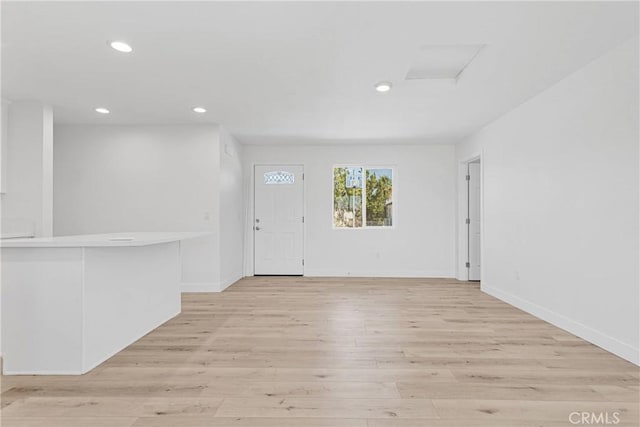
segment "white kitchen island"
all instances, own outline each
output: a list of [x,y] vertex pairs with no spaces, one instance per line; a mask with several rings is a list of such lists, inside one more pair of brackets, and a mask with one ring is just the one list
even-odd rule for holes
[[10,239],[0,241],[2,261],[2,345],[4,374],[40,374],[53,375],[86,373],[158,326],[180,313],[181,308],[180,289],[180,240],[205,236],[210,233],[123,233],[42,238]]

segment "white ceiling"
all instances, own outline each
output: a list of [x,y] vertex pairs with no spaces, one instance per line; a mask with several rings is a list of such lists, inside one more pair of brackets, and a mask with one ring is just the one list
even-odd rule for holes
[[[38,99],[54,105],[56,123],[221,123],[245,143],[332,142],[450,142],[478,129],[638,32],[638,3],[579,2],[250,2],[2,2],[2,97],[9,99]],[[485,45],[455,85],[428,81],[403,80],[424,45],[479,44]],[[106,41],[120,38],[131,43],[135,51],[127,56],[109,48]],[[373,85],[380,80],[393,81],[394,89],[385,95],[373,91]],[[203,115],[192,113],[191,106],[204,105],[209,111]],[[111,108],[110,116],[93,112],[97,105]]]

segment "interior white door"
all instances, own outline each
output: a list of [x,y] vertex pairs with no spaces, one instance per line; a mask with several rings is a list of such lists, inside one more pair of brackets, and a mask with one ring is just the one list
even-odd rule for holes
[[255,170],[255,182],[254,205],[255,209],[254,224],[254,274],[259,275],[302,275],[304,270],[303,263],[303,207],[304,203],[303,184],[303,166],[279,165],[256,165]]
[[467,222],[468,226],[468,280],[480,280],[481,276],[481,199],[480,162],[468,163],[468,218]]

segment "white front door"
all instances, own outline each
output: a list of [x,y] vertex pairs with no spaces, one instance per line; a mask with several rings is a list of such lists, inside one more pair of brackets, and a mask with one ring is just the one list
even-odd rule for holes
[[481,276],[481,261],[480,257],[481,249],[481,186],[480,162],[468,163],[468,218],[467,222],[468,226],[468,280],[480,280]]
[[254,275],[303,275],[303,269],[303,166],[279,165],[256,165],[255,170],[255,180],[254,251]]

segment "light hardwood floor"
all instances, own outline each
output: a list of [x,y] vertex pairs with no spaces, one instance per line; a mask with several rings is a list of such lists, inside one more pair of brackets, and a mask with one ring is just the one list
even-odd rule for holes
[[480,292],[477,284],[440,279],[339,279],[259,277],[243,279],[221,294],[185,294],[182,314],[152,332],[86,375],[75,377],[2,377],[2,426],[127,427],[133,426],[378,427],[425,427],[570,426],[571,412],[607,413],[611,422],[616,412],[622,426],[639,426],[639,368],[597,347]]

